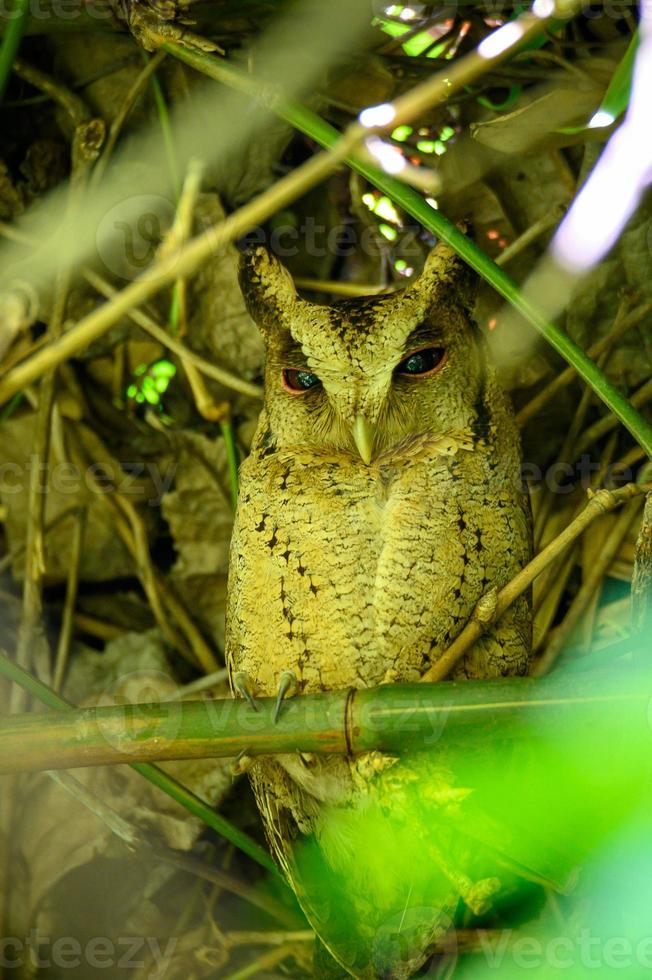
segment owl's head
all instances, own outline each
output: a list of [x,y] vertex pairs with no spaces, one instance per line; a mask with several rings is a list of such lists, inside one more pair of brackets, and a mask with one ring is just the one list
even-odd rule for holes
[[451,249],[441,244],[431,251],[421,275],[399,292],[345,300],[332,305],[321,305],[299,298],[289,272],[264,247],[257,247],[242,255],[240,281],[246,303],[266,342],[265,406],[274,442],[279,449],[305,444],[359,455],[365,463],[411,436],[427,433],[436,435],[472,428],[482,396],[485,369],[484,346],[470,315],[475,297],[475,276]]

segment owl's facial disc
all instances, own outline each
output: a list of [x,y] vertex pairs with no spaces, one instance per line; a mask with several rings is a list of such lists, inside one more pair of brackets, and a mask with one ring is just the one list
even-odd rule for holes
[[[397,394],[401,403],[407,397],[420,399],[419,389],[448,362],[448,351],[421,326],[411,332],[403,348],[408,353],[399,360],[400,352],[396,352],[394,362],[370,358],[359,347],[353,359],[349,348],[336,352],[299,349],[297,339],[291,336],[276,368],[279,388],[293,401],[306,403],[307,410],[314,423],[318,418],[334,420],[329,424],[335,442],[355,450],[365,464],[370,465],[376,451],[398,442],[410,432],[410,419],[417,420],[415,415],[398,420],[395,407]],[[327,428],[321,431],[326,438]]]
[[[321,382],[317,375],[309,371],[295,368],[283,368],[281,373],[282,386],[288,394],[294,397],[301,397],[307,395],[310,391],[321,387]],[[367,420],[364,415],[358,414],[351,429],[351,434],[360,456],[366,465],[370,465],[377,427]],[[414,354],[413,360],[419,356]]]

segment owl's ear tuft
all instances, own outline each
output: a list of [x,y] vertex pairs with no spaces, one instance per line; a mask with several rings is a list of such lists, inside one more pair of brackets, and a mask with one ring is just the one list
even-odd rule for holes
[[257,246],[244,252],[240,258],[239,281],[248,311],[260,329],[265,339],[275,328],[288,328],[288,317],[297,300],[297,294],[291,275],[275,256],[263,246]]
[[442,288],[452,290],[469,316],[472,312],[476,301],[479,282],[478,274],[449,246],[441,241],[430,251],[422,272],[411,288],[434,296],[436,291],[441,292]]

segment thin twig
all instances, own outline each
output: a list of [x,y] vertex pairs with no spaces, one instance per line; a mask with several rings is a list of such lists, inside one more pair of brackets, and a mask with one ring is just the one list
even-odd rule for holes
[[545,644],[547,636],[555,617],[558,607],[576,563],[578,555],[578,550],[577,546],[570,549],[568,553],[559,557],[550,565],[546,575],[546,579],[538,596],[533,621],[532,655],[536,656]]
[[82,805],[97,816],[111,832],[131,848],[141,841],[141,836],[137,829],[120,815],[116,810],[109,806],[77,779],[65,770],[45,770],[46,774]]
[[643,517],[636,545],[634,569],[632,580],[631,601],[631,618],[633,629],[640,631],[646,631],[649,637],[652,626],[652,493],[648,493],[646,500]]
[[143,68],[127,93],[116,116],[113,120],[109,129],[103,152],[94,169],[90,182],[90,188],[95,189],[100,182],[123,127],[129,114],[152,74],[159,66],[165,57],[165,52],[159,50]]
[[495,260],[496,264],[501,267],[505,265],[549,230],[557,225],[565,213],[562,206],[558,205],[552,208],[551,212],[545,215],[531,225],[499,254]]
[[[221,667],[213,651],[180,600],[175,594],[173,588],[154,567],[150,556],[147,531],[143,520],[127,496],[115,490],[110,496],[99,483],[91,467],[88,472],[100,496],[100,500],[113,514],[118,532],[131,554],[139,571],[140,580],[159,626],[172,645],[192,663],[211,675]],[[95,433],[75,426],[72,422],[69,427],[82,463],[99,462],[108,466],[110,472],[119,472],[118,464]],[[178,636],[165,613],[166,608],[178,625],[183,636]]]
[[294,943],[288,943],[273,949],[261,955],[246,966],[227,975],[223,980],[247,980],[247,978],[263,973],[292,955],[295,948]]
[[[579,438],[593,398],[593,390],[585,384],[580,400],[565,436],[562,446],[557,458],[555,466],[568,466],[576,456],[575,446]],[[621,301],[615,319],[614,327],[609,334],[609,343],[595,361],[602,370],[605,366],[613,348],[614,339],[617,335],[625,318],[629,303],[628,297],[624,297]],[[535,521],[534,536],[535,547],[539,546],[543,535],[544,527],[552,507],[553,499],[553,492],[549,491],[545,495]]]
[[18,76],[46,94],[67,112],[75,127],[87,122],[91,119],[91,114],[85,102],[76,94],[56,79],[35,66],[26,62],[21,58],[15,58],[13,69]]
[[[26,544],[22,541],[0,559],[0,576],[26,551]],[[45,537],[60,524],[63,520],[76,514],[78,509],[76,505],[62,511],[45,525],[43,531]]]
[[[217,381],[224,386],[240,393],[259,400],[262,398],[262,388],[234,375],[222,368],[207,361],[171,335],[143,310],[133,309],[126,314],[141,328],[184,361],[193,365],[203,374]],[[113,299],[119,292],[96,273],[87,269],[83,273],[88,283],[107,299]]]
[[640,446],[634,446],[629,450],[619,459],[614,462],[610,465],[611,472],[620,472],[629,468],[639,462],[647,458],[645,451]]
[[590,86],[595,87],[595,80],[589,74],[577,65],[570,62],[566,59],[550,51],[536,50],[530,50],[514,56],[514,61],[517,62],[522,59],[537,61],[545,61],[550,62],[558,66],[570,74],[575,75],[576,83],[579,82],[582,87]]
[[[187,241],[191,233],[196,201],[200,190],[203,167],[195,161],[189,166],[179,200],[174,222],[159,251],[160,255],[172,254]],[[189,384],[198,411],[203,418],[211,422],[219,422],[222,426],[231,424],[227,420],[231,407],[225,402],[217,404],[208,390],[200,373],[194,364],[182,357],[181,362]],[[186,279],[181,277],[175,283],[173,299],[170,315],[170,329],[182,335],[185,333],[186,307]]]
[[70,551],[69,566],[66,593],[56,657],[53,684],[54,689],[59,691],[63,684],[68,658],[73,629],[74,614],[78,588],[81,553],[85,527],[87,511],[83,508],[75,520]]
[[535,677],[542,677],[551,669],[589,605],[597,588],[602,581],[640,509],[640,500],[632,500],[626,506],[613,527],[594,562],[589,575],[585,578],[564,619],[554,632],[543,654],[533,667],[531,674]]
[[200,678],[180,687],[175,691],[164,697],[163,700],[173,701],[186,699],[190,696],[210,690],[222,685],[228,679],[228,670],[224,667],[213,673]]
[[[576,369],[571,365],[558,374],[552,381],[517,413],[517,422],[522,428],[535,415],[539,413],[547,404],[577,377]],[[587,355],[594,360],[626,334],[633,327],[639,324],[652,310],[652,302],[647,302],[632,310],[617,327],[616,322],[608,333],[587,350]]]
[[[577,454],[581,455],[593,444],[619,425],[619,420],[609,413],[597,421],[585,431],[577,446]],[[638,409],[649,403],[652,399],[652,377],[637,389],[630,398],[630,402],[633,407]]]
[[[26,556],[23,580],[22,613],[18,634],[16,652],[17,663],[26,669],[29,665],[31,655],[48,647],[42,625],[42,582],[45,569],[44,536],[43,532],[46,497],[47,475],[49,466],[51,431],[51,414],[54,401],[54,375],[50,372],[43,379],[40,386],[39,404],[35,419],[34,448],[31,458],[27,515]],[[25,694],[14,688],[12,695],[10,711],[20,711],[25,705]],[[45,665],[39,664],[39,670]]]
[[184,605],[175,593],[171,584],[165,582],[161,575],[157,574],[155,579],[157,587],[167,608],[174,617],[183,631],[200,666],[208,674],[215,673],[220,667],[215,654],[204,638],[201,632],[196,625],[193,617],[189,614]]
[[[436,682],[444,679],[459,660],[516,599],[525,592],[540,573],[572,544],[597,517],[646,492],[645,488],[632,483],[616,490],[603,489],[594,494],[580,515],[553,541],[545,548],[502,589],[496,593],[494,589],[480,599],[471,618],[462,631],[440,658],[421,677],[421,682]],[[627,520],[633,519],[630,513]]]
[[103,621],[81,612],[75,611],[73,618],[74,626],[80,631],[86,633],[99,639],[106,643],[123,635],[128,632],[127,628]]
[[310,943],[315,941],[315,933],[311,930],[280,931],[267,930],[263,931],[230,931],[222,934],[228,946],[282,945],[286,943],[304,942]]
[[[168,773],[152,763],[130,762],[129,765],[182,806],[188,810],[266,869],[283,881],[282,877],[270,856],[246,833],[233,825],[195,794],[182,785]],[[7,656],[4,650],[0,649],[0,673],[12,680],[49,707],[58,711],[70,711],[74,706],[38,679],[24,670]],[[122,762],[129,761],[123,757]]]

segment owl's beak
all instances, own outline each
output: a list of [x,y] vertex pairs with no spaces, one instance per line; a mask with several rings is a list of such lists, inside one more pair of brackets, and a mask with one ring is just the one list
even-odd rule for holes
[[375,426],[370,423],[363,415],[358,414],[353,425],[352,434],[359,453],[364,463],[368,465],[371,461],[374,441],[375,437]]

